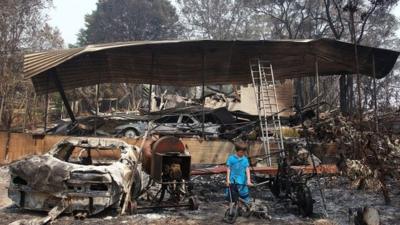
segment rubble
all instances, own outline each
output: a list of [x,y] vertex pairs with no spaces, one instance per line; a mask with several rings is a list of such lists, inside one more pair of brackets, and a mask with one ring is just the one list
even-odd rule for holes
[[377,177],[376,170],[375,173],[367,165],[363,163],[359,160],[351,160],[347,159],[346,162],[346,169],[345,173],[351,182],[351,187],[357,189],[369,189],[371,190],[378,191],[382,188],[382,184],[380,182]]
[[359,189],[359,188],[377,191],[382,191],[386,202],[390,202],[386,185],[386,178],[393,177],[399,181],[399,177],[400,160],[399,162],[400,151],[399,136],[389,132],[382,131],[378,133],[374,131],[374,117],[363,120],[361,124],[359,120],[351,120],[342,116],[336,112],[331,113],[326,113],[322,114],[319,121],[315,120],[307,129],[305,134],[302,130],[300,132],[304,138],[306,134],[310,140],[314,142],[325,143],[336,143],[338,159],[337,163],[340,170],[350,179],[352,183],[351,187]]
[[[274,198],[268,187],[264,186],[250,189],[251,194],[255,208],[262,207],[266,209],[271,217],[271,221],[260,219],[256,217],[244,218],[238,218],[237,224],[251,224],[255,225],[270,224],[282,225],[287,224],[310,225],[314,224],[323,225],[342,225],[351,224],[349,221],[349,208],[362,208],[365,206],[371,206],[379,211],[381,224],[397,224],[400,218],[397,212],[400,205],[400,195],[395,190],[391,189],[390,195],[392,196],[392,205],[385,205],[380,196],[374,193],[363,190],[358,190],[348,189],[349,183],[346,179],[339,177],[332,182],[328,183],[328,178],[317,178],[323,180],[325,195],[327,199],[327,209],[329,218],[323,219],[323,214],[321,204],[321,198],[316,192],[315,177],[310,184],[311,191],[315,200],[315,212],[313,216],[309,217],[304,217],[300,216],[296,208],[290,202],[280,201]],[[194,188],[193,192],[197,193],[200,204],[199,210],[195,211],[184,211],[177,209],[169,209],[143,214],[118,216],[111,210],[107,210],[100,214],[88,217],[83,221],[75,219],[67,215],[61,215],[52,225],[93,224],[103,225],[142,224],[152,224],[156,225],[173,224],[179,225],[190,224],[196,224],[207,225],[211,222],[222,223],[223,214],[227,206],[224,197],[224,175],[213,175],[211,176],[193,176]],[[1,224],[8,224],[18,219],[24,219],[27,221],[43,216],[43,214],[31,213],[8,204],[0,206],[0,216],[2,220]],[[4,186],[0,188],[0,193],[8,191]],[[7,172],[1,175],[7,176]],[[393,185],[390,181],[389,185]]]
[[[322,162],[318,157],[313,154],[309,153],[309,151],[304,148],[300,148],[297,153],[297,157],[294,159],[296,160],[298,165],[307,165],[318,166],[322,164]],[[292,164],[293,166],[293,163]]]

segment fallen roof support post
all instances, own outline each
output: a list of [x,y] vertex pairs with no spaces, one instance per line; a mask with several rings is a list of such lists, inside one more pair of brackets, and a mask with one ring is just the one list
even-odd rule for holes
[[76,119],[70,105],[66,96],[65,93],[63,86],[59,79],[57,72],[55,69],[51,69],[49,72],[48,76],[51,76],[54,80],[55,85],[63,101],[65,107],[67,111],[72,123],[76,123]]

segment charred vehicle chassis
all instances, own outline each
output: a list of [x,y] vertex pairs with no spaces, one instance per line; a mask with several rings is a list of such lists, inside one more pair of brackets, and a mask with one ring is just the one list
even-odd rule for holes
[[[41,156],[33,156],[16,162],[10,165],[11,180],[9,190],[9,196],[17,206],[25,209],[45,211],[49,211],[53,208],[63,206],[63,212],[71,213],[77,216],[83,216],[96,214],[107,208],[119,208],[123,201],[124,197],[129,190],[136,192],[141,189],[140,185],[144,182],[145,177],[136,159],[134,147],[120,140],[104,138],[80,138],[75,137],[65,139],[54,146],[48,153]],[[130,179],[135,179],[132,188],[128,188]]]

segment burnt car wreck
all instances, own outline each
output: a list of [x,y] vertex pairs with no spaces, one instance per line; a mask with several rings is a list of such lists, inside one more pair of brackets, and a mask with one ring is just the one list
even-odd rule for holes
[[[52,220],[62,213],[69,213],[80,219],[96,214],[106,209],[115,209],[122,214],[126,212],[132,213],[142,209],[155,209],[175,207],[188,207],[193,210],[198,208],[195,196],[191,193],[190,180],[191,157],[187,152],[183,143],[176,137],[166,136],[157,140],[151,139],[144,139],[142,148],[134,147],[121,140],[108,138],[83,138],[73,137],[67,138],[58,143],[46,154],[39,156],[32,156],[10,164],[10,174],[11,176],[8,197],[20,208],[32,210],[49,212],[49,216],[43,219],[39,224],[45,224],[48,220]],[[142,196],[147,196],[150,202],[142,201],[138,205],[137,200]],[[136,155],[142,155],[138,161]],[[164,200],[165,196],[169,196],[168,200]]]
[[136,180],[144,178],[143,177],[135,155],[135,148],[120,140],[101,138],[67,138],[54,146],[47,154],[40,156],[35,156],[18,161],[10,165],[10,170],[11,178],[9,192],[9,196],[18,207],[31,210],[49,211],[55,207],[63,205],[65,213],[71,213],[79,217],[96,214],[109,207],[118,208],[123,200],[123,196],[130,190],[129,183],[132,179],[136,179],[131,190],[134,192],[141,189],[139,185],[143,182]]

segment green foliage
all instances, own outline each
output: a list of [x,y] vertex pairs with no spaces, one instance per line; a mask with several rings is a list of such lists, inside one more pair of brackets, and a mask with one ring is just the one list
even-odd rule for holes
[[139,40],[152,40],[173,39],[177,38],[182,29],[179,23],[179,18],[174,8],[169,1],[165,0],[100,0],[97,4],[97,9],[90,14],[85,16],[86,28],[82,29],[78,35],[78,44],[83,45],[98,43]]

